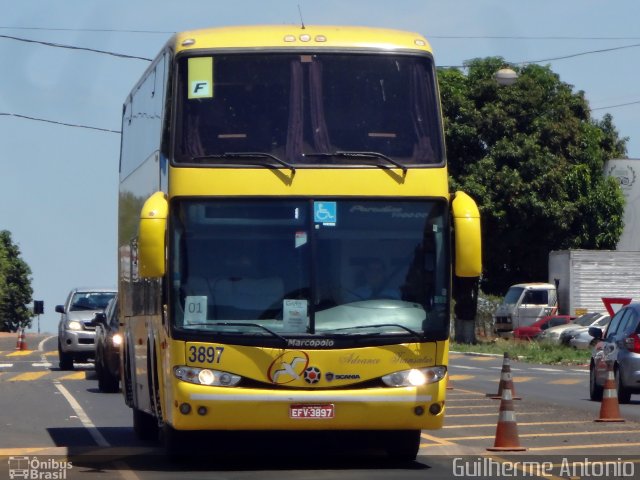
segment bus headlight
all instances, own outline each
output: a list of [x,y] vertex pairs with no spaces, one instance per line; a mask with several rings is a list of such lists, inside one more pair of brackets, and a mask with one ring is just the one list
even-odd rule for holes
[[214,370],[184,366],[178,366],[174,367],[174,376],[183,381],[195,384],[202,385],[220,386],[235,387],[241,380],[241,376],[230,373]]
[[445,366],[437,366],[433,367],[406,370],[392,373],[381,377],[382,381],[388,386],[393,387],[419,386],[432,383],[435,383],[443,379],[447,371]]

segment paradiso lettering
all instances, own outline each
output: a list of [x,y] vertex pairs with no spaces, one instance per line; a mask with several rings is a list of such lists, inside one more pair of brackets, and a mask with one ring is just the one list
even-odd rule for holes
[[377,207],[369,207],[362,205],[356,205],[351,208],[351,212],[366,213],[376,213],[374,214],[386,213],[390,214],[394,218],[427,218],[428,214],[423,212],[406,212],[400,207],[391,206]]

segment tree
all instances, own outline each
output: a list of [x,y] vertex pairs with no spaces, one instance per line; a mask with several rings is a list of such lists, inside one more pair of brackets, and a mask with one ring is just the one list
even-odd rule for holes
[[20,257],[20,250],[12,241],[10,232],[3,230],[0,234],[0,331],[15,332],[19,328],[29,327],[31,323],[31,313],[27,305],[32,301],[31,272],[30,268]]
[[545,65],[511,66],[519,74],[516,83],[510,86],[499,86],[492,76],[506,64],[500,56],[471,60],[465,64],[466,74],[457,69],[443,69],[438,72],[442,99],[449,166],[453,186],[468,193],[477,201],[482,216],[484,269],[481,284],[483,292],[501,295],[514,283],[547,279],[548,251],[571,248],[614,249],[622,233],[624,200],[616,181],[603,175],[605,160],[626,156],[626,138],[620,139],[609,114],[601,121],[591,120],[589,106],[582,91],[576,93]]

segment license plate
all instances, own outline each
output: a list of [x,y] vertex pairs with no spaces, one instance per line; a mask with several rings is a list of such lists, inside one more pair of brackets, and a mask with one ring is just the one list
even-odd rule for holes
[[295,419],[327,419],[335,417],[335,409],[333,404],[315,405],[305,405],[299,404],[297,405],[290,405],[289,414],[290,418]]

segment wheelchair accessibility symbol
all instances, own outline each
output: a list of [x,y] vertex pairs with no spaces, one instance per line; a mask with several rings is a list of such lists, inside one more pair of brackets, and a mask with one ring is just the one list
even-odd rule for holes
[[314,223],[331,224],[335,224],[337,221],[337,206],[336,202],[329,202],[322,201],[318,202],[314,202]]

